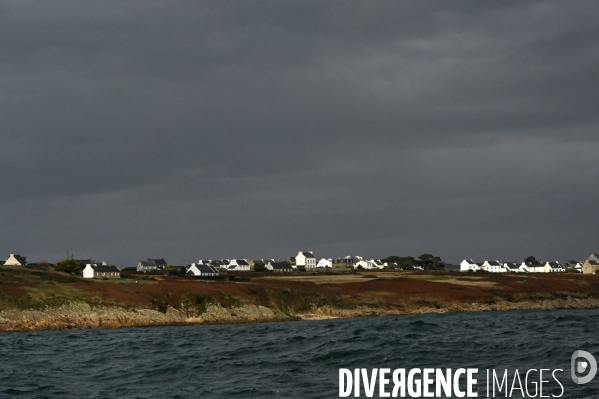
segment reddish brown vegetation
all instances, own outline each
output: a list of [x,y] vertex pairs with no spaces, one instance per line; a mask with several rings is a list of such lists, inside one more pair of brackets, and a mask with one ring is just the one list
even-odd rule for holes
[[[47,277],[20,279],[30,271],[15,271],[10,282],[0,284],[0,297],[6,305],[8,299],[24,298],[33,290],[41,289],[43,284],[63,285],[69,289],[63,300],[82,300],[92,304],[107,304],[127,307],[146,306],[163,310],[170,306],[177,308],[187,301],[199,304],[206,302],[217,302],[226,307],[251,303],[281,310],[306,311],[314,307],[328,306],[347,309],[359,306],[370,306],[383,309],[398,309],[424,307],[448,308],[474,302],[489,304],[500,302],[518,302],[531,300],[563,298],[569,296],[579,298],[597,297],[599,292],[599,275],[556,274],[514,275],[483,273],[421,273],[391,274],[379,273],[365,280],[344,283],[328,282],[320,284],[306,281],[297,281],[281,278],[255,278],[248,282],[208,281],[174,277],[161,277],[155,281],[127,279],[116,281],[85,281],[79,278],[50,272]],[[328,281],[335,281],[333,275]]]

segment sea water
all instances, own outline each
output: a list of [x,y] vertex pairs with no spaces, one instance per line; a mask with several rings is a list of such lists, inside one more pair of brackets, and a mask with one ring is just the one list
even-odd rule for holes
[[[510,385],[515,369],[521,373],[531,369],[562,369],[557,375],[563,386],[562,398],[599,398],[599,375],[587,385],[574,384],[571,377],[571,355],[577,350],[585,350],[599,358],[599,310],[557,310],[435,314],[235,325],[203,325],[180,327],[131,328],[114,330],[81,330],[0,334],[0,398],[339,398],[339,369],[373,369],[474,368],[479,369],[477,391],[479,397],[486,397],[485,370],[496,370],[498,375],[508,369]],[[558,395],[561,391],[554,385],[545,389],[544,395]],[[517,390],[511,397],[522,397]]]

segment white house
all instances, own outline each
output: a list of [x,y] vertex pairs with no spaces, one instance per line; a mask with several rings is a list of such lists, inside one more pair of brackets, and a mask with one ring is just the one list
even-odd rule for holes
[[215,267],[205,264],[198,264],[192,263],[186,274],[186,275],[190,276],[207,277],[214,277],[219,276],[219,272]]
[[545,262],[543,266],[546,268],[544,269],[550,272],[565,272],[565,268],[564,267],[559,261],[554,261],[556,262]]
[[24,266],[27,265],[26,258],[26,257],[11,253],[9,257],[5,262],[4,265]]
[[504,262],[503,264],[503,268],[504,268],[506,272],[520,272],[519,266],[517,262]]
[[549,272],[549,269],[545,268],[545,263],[541,262],[537,265],[531,262],[523,262],[520,266],[520,270],[525,271],[529,273],[542,273]]
[[475,262],[471,259],[469,260],[463,260],[460,264],[460,271],[471,271],[469,270],[475,271],[479,270],[482,265]]
[[376,266],[378,269],[382,269],[387,265],[384,263],[380,260],[372,259],[371,262],[373,262]]
[[83,278],[120,278],[120,270],[115,266],[111,265],[107,265],[87,264],[83,271]]
[[374,261],[370,260],[363,260],[363,259],[353,264],[354,269],[361,267],[364,269],[378,269],[378,268],[377,264]]
[[244,259],[232,259],[229,263],[227,270],[232,271],[250,271],[250,266],[248,262]]
[[306,269],[315,268],[317,263],[316,264],[316,259],[312,251],[300,251],[296,257],[295,262],[295,266],[304,266]]
[[565,262],[564,267],[566,270],[569,269],[573,269],[577,271],[582,272],[583,270],[583,263],[582,261],[568,260],[569,261]]
[[506,270],[503,266],[499,261],[489,261],[485,260],[482,265],[481,269],[486,271],[488,272],[492,272],[497,273],[506,272]]
[[534,272],[533,268],[533,264],[530,262],[526,262],[522,261],[518,267],[519,272],[526,272],[524,273]]
[[324,259],[319,260],[316,266],[318,268],[332,268],[332,258],[327,259],[323,258]]

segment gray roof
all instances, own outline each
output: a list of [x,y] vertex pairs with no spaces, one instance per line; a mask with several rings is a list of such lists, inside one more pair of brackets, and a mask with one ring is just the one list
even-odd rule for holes
[[214,273],[219,274],[219,272],[213,267],[209,265],[201,264],[197,265],[195,267],[203,273]]
[[26,257],[18,255],[19,254],[13,254],[13,256],[20,264],[24,265],[28,262],[26,262]]
[[291,263],[283,261],[281,262],[271,262],[273,269],[292,269]]
[[167,263],[164,258],[154,259],[149,258],[146,260],[151,261],[153,261],[154,262],[156,266],[167,266]]
[[557,262],[547,262],[550,266],[551,267],[563,267],[563,265],[561,263]]
[[141,265],[144,266],[152,266],[157,267],[157,265],[154,261],[154,260],[149,259],[146,261],[140,261]]
[[238,265],[242,265],[244,266],[248,265],[249,267],[249,263],[246,260],[242,259],[237,259],[236,261]]
[[91,267],[94,271],[99,272],[120,272],[120,271],[116,266],[108,265],[91,265]]
[[301,253],[307,258],[315,258],[315,256],[310,252],[306,252],[302,251]]

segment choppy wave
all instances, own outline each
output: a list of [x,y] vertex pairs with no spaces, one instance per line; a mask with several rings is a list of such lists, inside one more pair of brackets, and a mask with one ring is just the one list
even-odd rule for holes
[[599,398],[599,384],[595,382],[582,386],[568,385],[571,353],[579,349],[599,354],[599,310],[560,310],[435,314],[424,315],[237,325],[139,328],[112,330],[87,330],[60,332],[13,333],[0,335],[0,397],[55,398],[328,398],[338,397],[338,368],[405,368],[426,367],[525,370],[533,368],[564,368],[565,398]]

